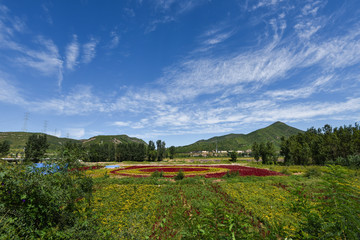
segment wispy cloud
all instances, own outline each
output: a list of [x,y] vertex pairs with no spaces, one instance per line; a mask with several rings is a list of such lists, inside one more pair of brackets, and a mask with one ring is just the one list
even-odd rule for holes
[[85,129],[83,128],[67,128],[66,131],[69,136],[69,137],[74,138],[78,138],[76,139],[82,138],[85,134]]
[[[20,105],[25,104],[25,102],[22,96],[19,91],[19,88],[16,87],[8,81],[4,79],[4,78],[0,76],[0,102],[4,102],[7,103]],[[0,75],[5,76],[6,76],[6,74],[0,71]]]
[[78,64],[77,59],[79,55],[79,45],[77,39],[77,35],[73,35],[73,39],[71,43],[67,46],[66,51],[66,67],[71,70],[74,70],[74,67]]
[[82,115],[91,113],[96,112],[107,112],[109,111],[107,102],[102,102],[99,98],[94,95],[90,86],[78,86],[68,94],[57,98],[49,99],[39,102],[31,102],[31,106],[30,106],[33,111],[48,112],[53,112],[57,114],[74,115]]
[[120,35],[118,34],[116,29],[112,31],[111,31],[110,35],[111,39],[110,43],[109,48],[112,49],[117,47],[120,41]]
[[158,25],[167,23],[172,22],[179,18],[182,15],[193,10],[194,9],[198,6],[202,4],[207,1],[201,0],[155,0],[154,3],[156,15],[157,16],[155,19],[151,20],[149,24],[146,28],[145,30],[145,34],[147,34],[156,30]]
[[87,43],[83,45],[83,56],[82,56],[84,64],[85,63],[90,63],[92,61],[96,54],[96,46],[98,43],[97,39],[91,38],[91,40]]

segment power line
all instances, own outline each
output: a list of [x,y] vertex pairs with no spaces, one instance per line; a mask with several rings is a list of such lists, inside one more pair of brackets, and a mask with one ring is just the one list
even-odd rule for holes
[[44,122],[44,127],[43,131],[46,135],[47,130],[48,122],[46,119]]
[[29,112],[26,112],[24,116],[24,122],[23,129],[21,129],[25,132],[27,132],[27,123],[29,119],[29,114],[30,116]]

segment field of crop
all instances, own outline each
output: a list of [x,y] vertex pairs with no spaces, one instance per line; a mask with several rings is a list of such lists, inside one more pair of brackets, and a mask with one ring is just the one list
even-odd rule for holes
[[[359,203],[360,189],[359,173],[337,167],[321,167],[303,174],[289,176],[282,174],[270,176],[238,176],[230,174],[223,174],[221,178],[206,178],[205,169],[212,169],[208,166],[189,167],[189,176],[199,171],[203,175],[176,181],[170,178],[176,170],[185,166],[150,167],[146,166],[121,168],[137,176],[139,169],[148,176],[155,171],[162,170],[169,173],[168,177],[151,177],[135,178],[116,175],[117,171],[106,169],[88,170],[89,175],[93,175],[96,184],[90,209],[92,218],[98,223],[98,234],[106,239],[265,239],[358,239],[359,235],[360,201]],[[78,203],[86,205],[84,200]],[[303,169],[299,166],[296,171]]]

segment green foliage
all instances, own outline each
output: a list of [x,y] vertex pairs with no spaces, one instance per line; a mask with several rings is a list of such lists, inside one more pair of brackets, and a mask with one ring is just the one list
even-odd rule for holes
[[252,154],[255,160],[258,161],[260,158],[260,146],[256,143],[258,142],[254,142],[252,146]]
[[0,157],[5,156],[9,153],[10,149],[10,142],[6,140],[5,140],[1,142],[0,143]]
[[30,135],[26,144],[25,151],[25,161],[39,162],[44,156],[49,146],[47,142],[47,136],[42,134],[32,134],[34,135]]
[[237,153],[234,151],[233,151],[229,153],[230,157],[230,161],[232,162],[236,162],[237,158]]
[[338,157],[334,162],[334,164],[338,165],[345,166],[353,168],[358,169],[360,168],[360,154],[355,154],[357,155],[350,155],[346,157]]
[[59,158],[63,160],[62,161],[68,164],[74,164],[76,160],[80,160],[85,159],[85,149],[82,145],[82,144],[70,141],[66,141],[59,150]]
[[290,168],[286,167],[280,170],[282,171],[279,171],[283,174],[288,175],[292,175],[292,172],[288,169]]
[[162,161],[165,156],[166,151],[165,142],[160,140],[158,140],[156,141],[157,149],[157,161]]
[[173,159],[175,155],[176,150],[175,146],[171,146],[169,149],[169,153],[170,157],[169,155],[170,159]]
[[185,178],[185,174],[184,174],[182,169],[180,169],[177,174],[174,178],[176,180],[181,180]]
[[226,176],[225,174],[224,178],[229,178],[236,177],[240,176],[239,171],[231,170],[233,171],[227,171]]
[[322,178],[322,189],[316,194],[317,204],[311,204],[309,200],[300,188],[297,189],[299,200],[293,203],[294,207],[301,212],[305,219],[305,220],[301,222],[301,229],[298,233],[301,239],[360,239],[360,210],[359,206],[360,202],[360,198],[357,187],[350,181],[347,178],[346,170],[338,166],[330,165]]
[[261,156],[262,162],[264,164],[272,164],[277,162],[278,156],[275,148],[273,143],[271,142],[261,143],[258,145],[255,141],[252,147],[254,157],[257,162]]
[[359,145],[360,141],[360,126],[355,123],[355,127],[347,126],[337,128],[333,128],[329,125],[325,125],[322,129],[309,128],[305,133],[300,133],[296,135],[292,136],[287,139],[282,138],[281,149],[281,155],[283,155],[286,164],[308,165],[311,164],[322,165],[334,163],[339,165],[356,167],[360,165],[357,155],[360,155],[360,149]]
[[305,171],[304,176],[309,178],[313,177],[317,178],[315,177],[320,177],[322,174],[322,172],[320,171],[318,167],[310,167]]
[[114,144],[107,144],[109,143],[101,144],[92,144],[85,148],[87,151],[87,155],[85,155],[85,160],[92,162],[97,162],[130,161],[144,161],[146,157],[146,144],[141,143],[130,142],[132,143]]
[[[0,235],[6,239],[32,239],[43,238],[48,239],[55,238],[70,239],[69,233],[73,227],[91,230],[89,226],[84,226],[83,221],[78,214],[79,210],[76,203],[77,199],[84,197],[90,202],[92,190],[92,180],[85,177],[76,171],[64,171],[51,174],[44,174],[42,169],[37,169],[31,172],[26,165],[17,165],[7,164],[0,166]],[[66,168],[62,164],[60,168]]]
[[151,177],[155,178],[164,177],[163,174],[164,174],[163,171],[160,171],[160,172],[156,170],[157,171],[154,171],[151,175]]
[[181,153],[206,150],[206,151],[210,151],[215,150],[217,145],[219,150],[244,150],[251,149],[252,144],[255,142],[265,142],[270,141],[274,143],[274,147],[278,150],[280,145],[280,138],[285,137],[287,138],[298,133],[302,132],[301,130],[291,127],[281,122],[277,122],[262,129],[257,130],[248,134],[231,134],[218,137],[214,137],[207,140],[201,140],[189,145],[178,147],[176,147],[176,152]]

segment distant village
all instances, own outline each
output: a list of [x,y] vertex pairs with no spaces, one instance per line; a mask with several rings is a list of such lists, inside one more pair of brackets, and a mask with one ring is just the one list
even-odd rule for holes
[[213,157],[220,156],[226,156],[231,152],[236,152],[238,156],[242,156],[247,157],[251,155],[252,151],[253,150],[249,149],[244,151],[240,150],[234,151],[235,150],[223,151],[216,150],[210,151],[194,151],[190,152],[190,156],[195,157],[210,157],[215,156]]

